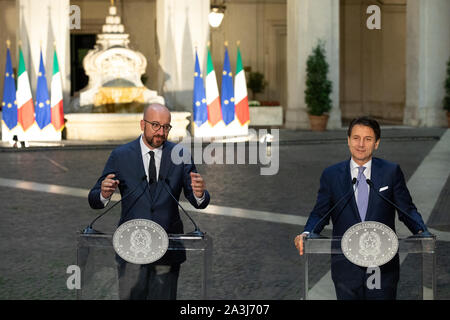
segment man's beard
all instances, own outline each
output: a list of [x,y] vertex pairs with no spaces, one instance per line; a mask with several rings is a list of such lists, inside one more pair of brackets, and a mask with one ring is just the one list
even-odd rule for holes
[[[165,141],[166,140],[165,137],[160,135],[156,135],[149,139],[146,136],[145,138],[147,142],[151,147],[156,148],[160,147]],[[154,142],[155,138],[160,138],[162,142],[159,145]]]

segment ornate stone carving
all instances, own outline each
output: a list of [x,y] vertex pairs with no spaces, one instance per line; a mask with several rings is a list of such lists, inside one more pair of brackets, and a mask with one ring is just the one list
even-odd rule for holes
[[164,98],[158,95],[156,91],[152,91],[145,87],[141,80],[141,75],[145,73],[147,62],[143,54],[139,52],[132,50],[128,47],[129,42],[129,34],[124,34],[124,27],[121,23],[120,16],[117,15],[117,9],[112,3],[109,9],[109,16],[106,17],[106,22],[102,29],[103,33],[98,35],[94,49],[89,51],[83,60],[83,66],[87,75],[89,76],[89,83],[80,93],[80,106],[92,105],[97,106],[112,103],[128,103],[132,102],[147,103],[159,103],[164,104]]

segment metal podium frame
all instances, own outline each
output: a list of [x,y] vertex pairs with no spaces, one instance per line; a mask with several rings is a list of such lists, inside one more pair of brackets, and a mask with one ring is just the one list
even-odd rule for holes
[[[398,254],[421,254],[422,262],[422,271],[420,279],[422,284],[422,300],[434,300],[436,296],[436,257],[435,253],[436,243],[436,236],[428,237],[422,237],[411,236],[411,237],[398,239],[399,245]],[[308,300],[309,284],[309,262],[313,255],[329,254],[343,254],[340,243],[342,238],[327,238],[322,236],[318,238],[310,238],[306,237],[304,241],[304,255],[302,258],[302,270],[304,278],[301,299]],[[425,273],[424,270],[430,271]]]
[[[194,235],[184,234],[168,234],[169,244],[168,250],[182,250],[186,252],[193,251],[202,254],[203,258],[201,262],[201,299],[205,300],[209,298],[211,283],[212,259],[212,250],[213,242],[211,237],[207,234],[203,237]],[[83,299],[83,286],[85,278],[83,259],[86,260],[89,254],[91,249],[107,250],[108,255],[115,256],[115,253],[112,242],[113,234],[88,234],[78,233],[77,258],[77,264],[80,268],[81,274],[81,288],[77,290],[77,299]]]

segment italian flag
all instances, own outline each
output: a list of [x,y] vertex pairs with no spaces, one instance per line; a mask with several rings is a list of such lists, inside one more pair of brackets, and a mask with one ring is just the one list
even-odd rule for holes
[[209,49],[208,50],[207,67],[206,86],[205,90],[206,96],[208,115],[208,120],[213,128],[221,119],[222,121],[222,116],[220,100],[219,94],[216,77]]
[[55,47],[53,62],[53,71],[51,83],[51,122],[57,131],[61,131],[64,127],[63,97],[62,85],[61,80],[61,75],[59,70],[59,66],[57,56],[56,49]]
[[19,47],[19,63],[18,72],[17,89],[16,96],[18,108],[18,122],[22,127],[24,131],[28,130],[35,121],[34,110],[34,106],[30,86],[29,80],[21,47]]
[[244,126],[250,122],[249,111],[248,98],[246,81],[245,76],[245,70],[244,72],[241,56],[240,49],[238,46],[237,53],[237,61],[235,81],[235,87],[234,91],[235,97],[235,113],[241,125]]

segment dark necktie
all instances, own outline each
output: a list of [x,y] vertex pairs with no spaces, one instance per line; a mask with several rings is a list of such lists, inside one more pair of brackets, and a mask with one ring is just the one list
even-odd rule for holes
[[150,151],[149,153],[150,155],[150,159],[148,172],[149,176],[149,184],[152,185],[152,184],[156,183],[157,179],[156,169],[155,162],[154,151]]

